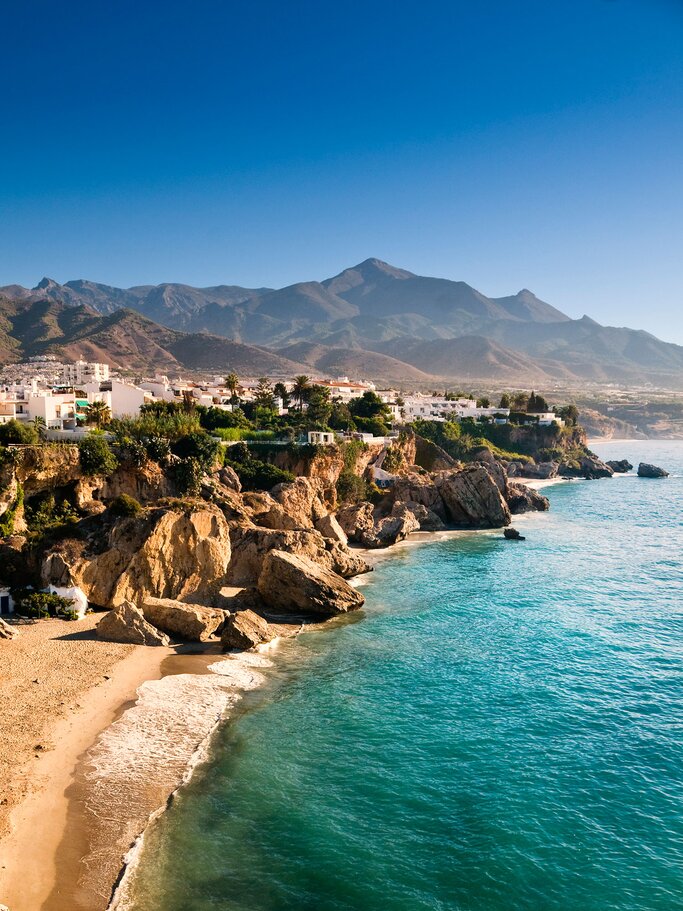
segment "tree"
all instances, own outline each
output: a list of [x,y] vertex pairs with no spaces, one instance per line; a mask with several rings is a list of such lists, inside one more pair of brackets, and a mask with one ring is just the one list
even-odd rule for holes
[[239,384],[239,380],[237,374],[231,371],[225,378],[225,385],[232,397],[236,397]]
[[351,400],[349,407],[354,419],[359,418],[377,419],[385,423],[391,421],[391,411],[387,404],[383,402],[377,394],[371,391],[366,391],[362,396]]
[[92,433],[79,442],[79,454],[81,466],[84,474],[94,476],[105,476],[111,474],[117,467],[118,463],[104,436],[98,433]]
[[539,395],[532,391],[527,404],[527,411],[534,413],[544,413],[550,410],[548,402],[543,396]]
[[254,400],[257,408],[272,412],[276,411],[275,404],[274,390],[270,381],[267,377],[259,377],[258,384],[254,396]]
[[89,404],[86,421],[88,424],[93,425],[100,429],[108,425],[111,421],[112,416],[111,411],[105,402],[101,401],[96,401]]
[[294,378],[292,389],[292,395],[294,399],[298,404],[299,410],[303,410],[303,405],[306,400],[307,395],[310,388],[310,378],[305,375],[299,375]]
[[33,427],[37,434],[40,439],[43,439],[47,430],[46,420],[41,416],[39,415],[32,420]]
[[190,390],[183,390],[182,395],[182,408],[184,412],[190,414],[194,412],[196,408],[196,402],[194,396]]
[[578,424],[579,414],[578,408],[574,405],[570,404],[557,409],[556,412],[559,417],[564,420],[567,425],[571,426],[575,426]]
[[520,392],[514,394],[511,400],[511,406],[513,410],[520,412],[527,410],[529,399],[529,395],[524,392]]
[[476,403],[477,407],[484,408],[491,408],[491,402],[488,396],[483,396],[478,399]]
[[510,408],[511,402],[511,396],[507,393],[503,393],[501,396],[498,408],[506,408],[504,409]]
[[0,425],[0,445],[15,444],[35,444],[39,438],[35,428],[30,424],[25,424],[21,423],[14,418],[9,421]]
[[273,388],[273,392],[276,397],[281,399],[283,408],[288,408],[290,401],[290,395],[288,390],[284,383],[278,381]]
[[346,430],[351,431],[355,429],[355,424],[350,410],[346,404],[339,400],[333,401],[330,416],[327,423],[333,430]]
[[327,426],[331,415],[333,406],[330,400],[329,388],[317,385],[313,385],[308,388],[307,396],[308,406],[306,413],[307,424],[319,424]]

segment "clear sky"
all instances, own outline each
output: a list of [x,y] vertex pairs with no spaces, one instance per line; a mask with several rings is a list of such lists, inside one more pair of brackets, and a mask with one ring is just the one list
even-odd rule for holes
[[44,274],[61,281],[80,277],[123,286],[164,281],[280,286],[301,280],[322,279],[372,255],[421,273],[465,280],[490,296],[528,288],[574,317],[587,313],[604,323],[642,328],[683,344],[683,0],[377,0],[195,0],[188,2],[142,0],[24,0],[3,6],[0,168],[0,283],[35,284]]

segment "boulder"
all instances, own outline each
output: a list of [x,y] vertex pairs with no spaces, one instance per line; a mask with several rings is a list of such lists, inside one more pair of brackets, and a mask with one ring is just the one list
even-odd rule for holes
[[169,646],[169,637],[158,630],[146,620],[141,610],[131,602],[126,600],[117,607],[108,612],[98,624],[96,629],[98,637],[107,641],[154,646]]
[[372,541],[367,545],[376,548],[382,548],[390,546],[404,539],[410,534],[420,529],[420,524],[414,513],[404,503],[395,503],[391,515],[376,523]]
[[233,526],[231,530],[232,556],[229,571],[229,582],[238,585],[254,585],[259,578],[265,557],[272,550],[281,550],[305,557],[348,578],[367,571],[369,566],[363,559],[341,543],[325,539],[319,531],[313,529],[307,530],[280,530],[257,527]]
[[626,459],[620,460],[609,460],[604,463],[616,473],[626,473],[632,470],[634,466]]
[[349,542],[346,534],[334,514],[329,513],[320,518],[316,523],[315,527],[322,535],[325,539],[345,545]]
[[216,634],[223,623],[226,615],[224,611],[196,604],[190,604],[171,599],[159,598],[146,598],[142,604],[142,612],[147,621],[157,628],[169,634],[193,641],[206,641]]
[[521,535],[519,531],[512,527],[508,527],[504,529],[504,537],[509,540],[515,540],[524,541],[525,537]]
[[445,522],[447,517],[445,507],[441,496],[435,484],[435,477],[441,476],[444,472],[433,475],[412,473],[404,476],[397,477],[393,486],[392,491],[395,501],[407,503],[417,503],[424,506]]
[[79,586],[91,603],[100,606],[115,606],[126,600],[140,603],[151,597],[212,603],[224,582],[231,554],[229,531],[225,517],[216,505],[199,502],[184,504],[179,508],[158,507],[145,510],[138,516],[118,520],[104,532],[104,539],[93,543],[69,538],[57,544],[45,557],[42,568],[43,584],[60,586]]
[[280,483],[271,489],[271,497],[281,506],[290,524],[280,527],[299,528],[311,528],[328,513],[324,503],[324,486],[321,479],[308,477],[297,477],[291,482]]
[[547,511],[550,505],[548,498],[533,489],[522,483],[516,482],[509,482],[507,503],[513,515],[534,511]]
[[0,639],[10,639],[14,638],[18,631],[13,627],[4,621],[0,619]]
[[454,526],[472,528],[501,527],[510,523],[510,511],[496,482],[487,469],[481,465],[470,465],[460,471],[443,473],[436,477],[436,486],[444,503],[448,518]]
[[270,641],[273,637],[269,625],[265,619],[253,611],[246,609],[228,615],[221,634],[221,643],[223,648],[244,650],[253,648],[258,645]]
[[404,504],[395,504],[395,509],[397,505],[402,505],[411,512],[419,524],[419,529],[423,531],[440,531],[445,530],[446,526],[439,515],[422,504],[413,501],[409,501]]
[[521,465],[515,476],[531,479],[539,479],[543,480],[557,477],[560,463],[556,461],[551,460],[543,462],[517,463],[512,464]]
[[364,597],[337,574],[314,563],[309,559],[281,551],[274,550],[267,553],[258,582],[258,592],[269,607],[280,610],[310,613],[328,616],[345,613],[360,608],[364,602]]
[[610,477],[614,474],[613,470],[605,463],[592,453],[585,453],[579,458],[574,460],[561,462],[559,466],[559,473],[564,477],[582,477],[589,480]]
[[374,508],[370,502],[362,502],[358,504],[343,506],[336,514],[339,524],[347,536],[348,540],[369,547],[375,535]]
[[652,464],[640,462],[638,466],[637,473],[638,477],[649,478],[664,478],[669,476],[669,472]]
[[221,484],[228,489],[238,492],[241,492],[241,483],[239,477],[234,469],[229,466],[225,466],[218,471],[218,479]]

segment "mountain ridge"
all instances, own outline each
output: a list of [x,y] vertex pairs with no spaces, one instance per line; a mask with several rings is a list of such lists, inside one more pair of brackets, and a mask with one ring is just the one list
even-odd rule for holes
[[[322,346],[337,353],[320,354],[320,364],[347,365],[346,373],[363,363],[387,371],[386,378],[397,376],[403,368],[406,380],[419,381],[413,372],[455,379],[474,375],[473,370],[489,371],[480,379],[507,380],[516,367],[520,372],[519,382],[545,377],[547,381],[649,383],[683,389],[683,347],[663,341],[642,330],[603,326],[587,315],[574,320],[526,288],[507,296],[491,298],[464,282],[418,275],[372,257],[323,281],[303,281],[278,289],[221,285],[199,288],[179,283],[134,286],[124,289],[83,279],[72,280],[62,285],[46,277],[32,290],[14,284],[0,290],[11,299],[36,302],[40,298],[69,307],[85,306],[105,317],[126,308],[167,329],[191,335],[204,334],[277,354],[304,343]],[[214,341],[209,347],[217,354],[219,347]],[[372,353],[391,360],[373,360]]]

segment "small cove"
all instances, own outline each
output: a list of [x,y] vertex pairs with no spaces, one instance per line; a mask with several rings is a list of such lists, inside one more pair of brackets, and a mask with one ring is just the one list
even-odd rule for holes
[[683,624],[683,443],[652,442],[596,445],[602,457],[651,460],[672,470],[672,478],[659,482],[628,477],[550,487],[551,513],[515,519],[527,542],[504,542],[499,533],[465,534],[395,550],[363,583],[367,604],[361,618],[284,643],[263,687],[248,696],[239,717],[216,732],[210,757],[149,832],[120,904],[127,911],[237,911],[443,909],[595,911],[667,911],[678,904],[683,888],[683,749],[681,739]]

